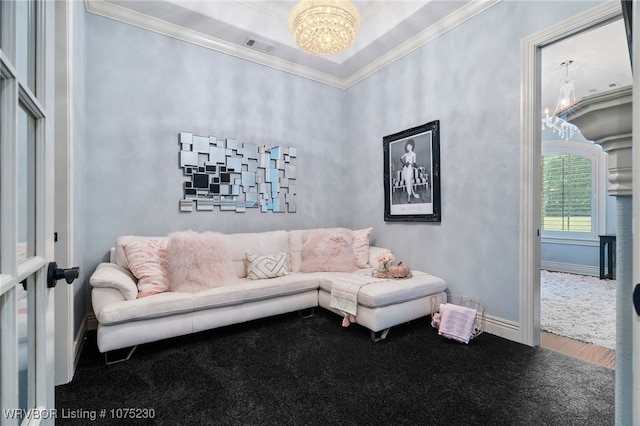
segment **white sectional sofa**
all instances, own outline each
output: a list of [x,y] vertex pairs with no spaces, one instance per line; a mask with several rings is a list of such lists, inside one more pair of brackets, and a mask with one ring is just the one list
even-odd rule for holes
[[[367,246],[368,254],[363,265],[351,272],[301,272],[303,249],[303,237],[308,230],[281,231],[221,235],[228,248],[236,278],[226,285],[195,292],[167,291],[143,297],[138,297],[137,279],[131,271],[123,245],[128,242],[151,239],[166,240],[170,237],[150,237],[120,236],[110,254],[110,262],[101,263],[91,277],[93,309],[98,322],[97,341],[99,350],[104,353],[145,343],[270,316],[309,309],[318,306],[343,314],[331,306],[331,288],[335,280],[354,275],[371,278],[371,283],[361,287],[357,295],[357,323],[369,329],[373,339],[385,338],[390,327],[431,314],[430,296],[444,294],[446,284],[443,279],[423,272],[412,271],[412,278],[382,280],[371,277],[372,268],[377,267],[376,256],[385,249]],[[247,253],[264,256],[280,252],[287,252],[287,275],[265,279],[247,279]]]

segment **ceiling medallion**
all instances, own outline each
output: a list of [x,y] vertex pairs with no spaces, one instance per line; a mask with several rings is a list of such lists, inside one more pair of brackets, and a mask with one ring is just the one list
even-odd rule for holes
[[289,17],[289,28],[297,45],[304,51],[314,55],[330,55],[338,53],[344,50],[352,44],[360,25],[360,15],[356,7],[349,0],[301,0],[292,10]]

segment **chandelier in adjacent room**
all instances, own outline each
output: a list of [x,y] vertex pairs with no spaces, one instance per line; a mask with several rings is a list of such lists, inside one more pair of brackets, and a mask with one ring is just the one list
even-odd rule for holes
[[292,10],[289,17],[289,28],[297,45],[303,50],[314,55],[330,55],[338,53],[349,47],[354,40],[360,25],[360,16],[357,8],[348,0],[301,0]]
[[569,67],[573,62],[573,60],[568,60],[561,63],[561,66],[565,68],[565,75],[564,79],[560,81],[561,85],[556,107],[553,115],[549,115],[548,107],[545,110],[545,117],[542,118],[542,130],[546,127],[552,129],[554,133],[558,135],[560,139],[567,140],[571,139],[577,130],[577,126],[566,121],[563,117],[566,117],[565,110],[576,101],[574,89],[574,78],[569,75]]

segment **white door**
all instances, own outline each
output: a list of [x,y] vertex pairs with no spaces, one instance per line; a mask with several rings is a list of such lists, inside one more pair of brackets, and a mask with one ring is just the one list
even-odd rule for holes
[[53,16],[54,2],[32,0],[0,1],[0,298],[0,353],[1,357],[0,378],[1,424],[54,424],[54,370],[53,325],[54,289],[47,287],[48,264],[53,258],[53,84],[52,76],[54,39]]
[[640,120],[639,116],[640,106],[640,67],[640,3],[633,2],[632,14],[633,38],[632,42],[633,50],[632,63],[634,67],[633,98],[633,150],[634,154],[633,165],[633,264],[634,309],[632,330],[633,336],[633,345],[632,349],[633,363],[633,387],[632,404],[634,408],[632,420],[634,425],[640,424]]

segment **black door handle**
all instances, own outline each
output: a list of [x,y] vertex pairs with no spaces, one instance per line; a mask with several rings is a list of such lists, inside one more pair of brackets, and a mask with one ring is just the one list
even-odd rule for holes
[[640,316],[640,284],[636,284],[633,295],[633,303],[635,308],[636,314]]
[[79,277],[79,267],[74,267],[66,269],[58,268],[57,262],[50,262],[48,266],[47,281],[47,287],[52,288],[56,286],[58,280],[63,279],[69,284],[72,284],[75,279]]

